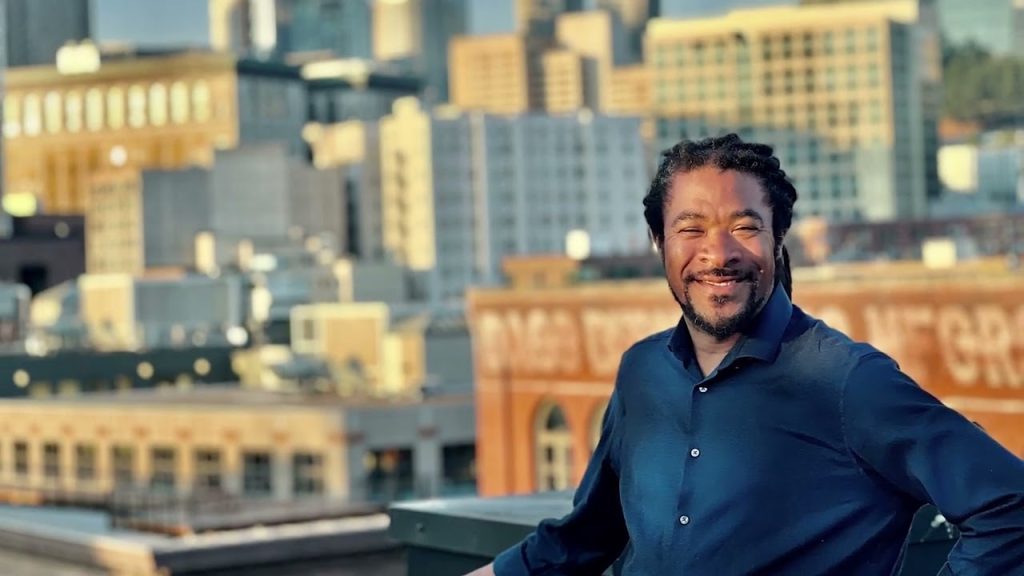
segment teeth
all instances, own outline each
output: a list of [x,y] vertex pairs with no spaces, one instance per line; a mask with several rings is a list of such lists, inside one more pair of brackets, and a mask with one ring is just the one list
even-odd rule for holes
[[715,286],[722,287],[731,285],[735,283],[735,281],[728,281],[720,282],[708,281],[704,281],[708,284]]

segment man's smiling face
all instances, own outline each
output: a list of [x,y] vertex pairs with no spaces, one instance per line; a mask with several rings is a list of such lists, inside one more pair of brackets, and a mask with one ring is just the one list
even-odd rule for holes
[[668,283],[690,326],[723,341],[743,329],[754,317],[771,294],[774,284],[775,262],[775,244],[772,232],[772,211],[766,200],[766,193],[757,178],[746,173],[709,166],[675,174],[664,207],[664,240],[662,248]]

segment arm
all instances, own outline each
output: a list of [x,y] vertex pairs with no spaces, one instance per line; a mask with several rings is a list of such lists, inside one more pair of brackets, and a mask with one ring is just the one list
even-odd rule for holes
[[601,436],[581,483],[575,494],[573,511],[560,520],[545,520],[522,542],[500,554],[492,565],[475,572],[476,576],[495,574],[499,576],[533,576],[563,574],[598,574],[614,561],[625,546],[627,535],[619,498],[617,453],[619,440],[617,430],[623,412],[617,393],[613,393],[604,417]]
[[997,443],[981,429],[922,389],[898,369],[894,361],[878,352],[862,359],[849,376],[844,393],[844,430],[851,449],[861,465],[877,473],[898,490],[921,502],[932,502],[961,532],[961,538],[950,554],[948,567],[956,574],[1017,574],[1024,564],[1024,462]]

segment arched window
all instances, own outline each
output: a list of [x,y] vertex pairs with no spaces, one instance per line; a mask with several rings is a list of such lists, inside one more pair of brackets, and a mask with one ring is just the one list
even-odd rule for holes
[[193,86],[192,93],[192,103],[194,119],[199,122],[207,122],[211,117],[211,96],[209,86],[206,81],[200,80]]
[[104,119],[104,108],[103,95],[100,89],[93,88],[86,93],[85,114],[85,120],[86,128],[90,131],[97,131],[102,130]]
[[63,120],[62,97],[60,93],[52,91],[46,94],[44,105],[44,115],[46,131],[51,134],[57,134],[62,130],[63,124]]
[[183,124],[188,122],[190,109],[189,102],[188,88],[184,82],[178,81],[172,84],[170,91],[170,107],[171,121],[175,124]]
[[82,116],[83,108],[81,93],[77,91],[72,91],[66,94],[65,103],[66,127],[69,132],[77,132],[81,131],[83,122]]
[[147,115],[146,105],[147,105],[146,91],[144,87],[140,85],[133,85],[129,90],[129,126],[138,128],[146,125]]
[[168,99],[166,87],[163,84],[157,83],[151,86],[149,92],[149,115],[151,123],[155,126],[162,126],[167,123],[168,111]]
[[3,132],[5,137],[12,138],[19,136],[21,132],[22,118],[21,101],[18,96],[7,95],[3,98],[4,116]]
[[564,412],[557,404],[549,403],[538,409],[535,425],[535,438],[536,486],[539,491],[568,489],[572,484],[573,457],[572,446],[572,436]]
[[125,122],[124,90],[119,87],[111,87],[107,95],[107,118],[108,124],[111,129],[119,129],[123,127]]

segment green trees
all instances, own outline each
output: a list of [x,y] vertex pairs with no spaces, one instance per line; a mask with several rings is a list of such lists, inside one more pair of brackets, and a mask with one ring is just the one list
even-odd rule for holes
[[1008,56],[992,56],[976,45],[947,47],[943,55],[945,96],[943,112],[945,116],[964,121],[975,121],[988,128],[1024,123],[1024,59]]

